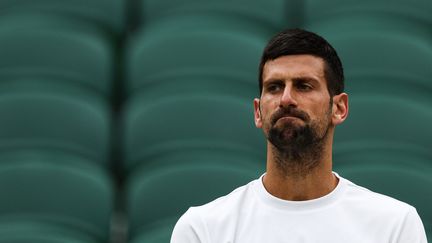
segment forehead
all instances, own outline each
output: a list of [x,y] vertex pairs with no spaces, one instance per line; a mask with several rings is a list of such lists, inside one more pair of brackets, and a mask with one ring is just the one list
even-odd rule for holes
[[306,55],[294,55],[282,56],[272,60],[266,62],[263,68],[263,82],[276,79],[286,80],[287,79],[303,77],[311,78],[321,82],[325,82],[325,74],[324,76],[325,63],[323,59],[319,57],[314,56],[304,54]]

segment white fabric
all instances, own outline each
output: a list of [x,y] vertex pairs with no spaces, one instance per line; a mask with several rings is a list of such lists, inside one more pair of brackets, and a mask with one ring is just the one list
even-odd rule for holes
[[288,201],[277,198],[268,193],[262,184],[262,176],[246,185],[238,188],[229,194],[202,206],[192,207],[180,218],[175,227],[171,239],[171,243],[349,243],[427,243],[424,227],[420,218],[414,207],[387,196],[372,192],[341,177],[335,173],[339,180],[337,187],[330,194],[317,199],[305,201]]

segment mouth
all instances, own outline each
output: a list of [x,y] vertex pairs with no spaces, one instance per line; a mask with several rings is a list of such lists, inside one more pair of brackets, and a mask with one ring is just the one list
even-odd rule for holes
[[281,122],[287,122],[289,123],[294,122],[297,120],[299,120],[305,123],[309,121],[309,117],[306,112],[293,108],[287,109],[289,108],[283,108],[285,109],[279,108],[281,109],[276,110],[272,116],[272,118],[271,123],[274,125],[280,121]]
[[278,119],[277,119],[275,123],[288,123],[293,122],[297,120],[303,121],[302,120],[302,119],[298,117],[292,116],[284,116],[282,117]]
[[299,117],[291,116],[284,116],[278,119],[279,120],[286,120],[297,119],[301,119]]

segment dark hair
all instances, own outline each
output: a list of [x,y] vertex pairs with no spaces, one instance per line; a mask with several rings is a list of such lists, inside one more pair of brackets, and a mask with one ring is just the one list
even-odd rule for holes
[[262,77],[263,73],[263,68],[266,62],[270,60],[273,60],[279,57],[288,55],[309,54],[323,59],[325,64],[324,71],[325,78],[327,82],[328,91],[331,97],[344,91],[344,77],[342,64],[334,48],[322,37],[314,33],[300,29],[288,29],[279,33],[271,39],[265,48],[262,56],[259,68],[259,84],[260,94],[262,93],[263,83]]

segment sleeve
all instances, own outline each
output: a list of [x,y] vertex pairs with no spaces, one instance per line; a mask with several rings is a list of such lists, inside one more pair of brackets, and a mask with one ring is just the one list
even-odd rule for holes
[[194,209],[195,208],[190,208],[185,214],[180,217],[176,224],[172,233],[170,243],[210,243],[206,238],[206,229],[204,223]]
[[427,240],[424,226],[420,217],[415,208],[412,207],[410,211],[409,210],[402,225],[400,229],[399,236],[396,242],[399,243],[404,243],[408,242],[413,243],[427,243]]

